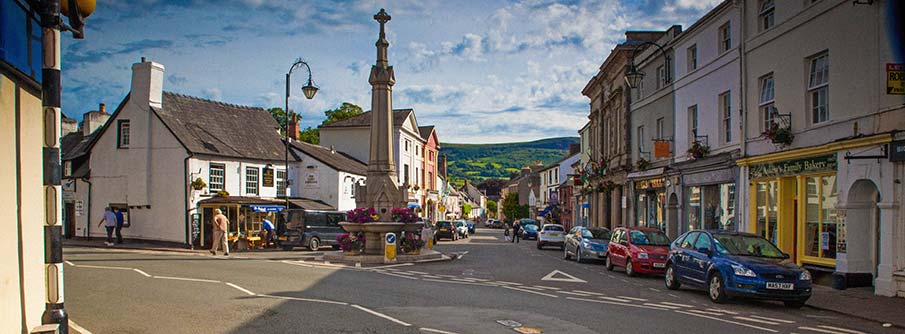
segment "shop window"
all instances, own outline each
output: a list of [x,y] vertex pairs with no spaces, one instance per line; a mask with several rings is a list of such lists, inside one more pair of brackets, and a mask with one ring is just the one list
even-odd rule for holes
[[777,222],[778,210],[778,198],[779,194],[778,187],[778,181],[756,182],[756,233],[777,245],[778,220]]
[[639,193],[636,197],[636,226],[656,228],[662,231],[666,230],[665,212],[666,196],[665,192],[659,192],[648,191]]
[[805,223],[804,232],[804,256],[831,259],[835,259],[836,253],[837,223],[835,209],[837,200],[836,181],[836,175],[824,176],[807,177],[805,181],[806,193]]
[[211,163],[209,167],[209,188],[212,193],[217,191],[224,190],[225,184],[225,165],[221,164],[217,164]]
[[689,230],[700,229],[737,231],[735,203],[735,183],[723,183],[725,184],[703,186],[699,187],[687,187],[685,192],[686,194],[686,216]]

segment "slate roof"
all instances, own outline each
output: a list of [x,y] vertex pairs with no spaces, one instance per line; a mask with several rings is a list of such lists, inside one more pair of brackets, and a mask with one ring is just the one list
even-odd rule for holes
[[268,111],[261,108],[235,105],[169,92],[163,92],[162,108],[152,108],[164,123],[189,152],[198,154],[267,160],[284,160],[285,147],[277,130],[279,126]]
[[470,199],[474,201],[479,202],[481,197],[483,194],[478,188],[469,182],[466,182],[462,189],[461,189]]
[[73,159],[83,155],[87,152],[88,145],[93,135],[87,137],[83,136],[82,131],[75,131],[67,134],[60,139],[61,153],[61,160],[65,161]]
[[337,151],[321,146],[299,141],[293,141],[291,144],[294,148],[331,167],[337,170],[359,175],[367,175],[367,165],[345,153]]
[[421,136],[425,141],[429,140],[430,136],[434,129],[434,125],[429,125],[431,126],[419,126],[419,131]]
[[[343,120],[319,126],[319,128],[331,128],[354,127],[369,127],[371,123],[371,111],[367,111],[360,115]],[[412,109],[393,109],[393,118],[394,126],[400,126],[408,117],[413,111]]]

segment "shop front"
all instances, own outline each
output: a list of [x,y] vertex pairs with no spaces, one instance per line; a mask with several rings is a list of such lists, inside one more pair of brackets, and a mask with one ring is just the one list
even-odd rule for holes
[[632,180],[634,197],[634,215],[632,225],[644,227],[656,228],[662,231],[666,232],[667,228],[667,194],[666,189],[667,183],[667,179],[664,174],[665,169],[661,167],[641,172],[630,173],[628,177]]
[[738,231],[738,185],[739,169],[735,166],[731,154],[727,153],[704,160],[687,163],[680,167],[681,173],[681,196],[683,204],[683,223],[680,227],[680,233],[698,229]]
[[207,247],[211,246],[212,232],[212,222],[215,209],[220,209],[229,220],[227,236],[231,249],[252,249],[264,246],[263,220],[266,219],[277,225],[282,221],[280,213],[285,208],[284,202],[280,201],[246,197],[214,197],[199,202],[198,233],[194,242],[196,246]]

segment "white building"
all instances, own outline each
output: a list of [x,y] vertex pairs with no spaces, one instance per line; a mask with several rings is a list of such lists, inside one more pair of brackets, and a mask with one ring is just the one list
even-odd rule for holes
[[558,199],[559,192],[558,189],[562,182],[570,178],[568,175],[573,173],[572,165],[581,159],[580,153],[574,153],[550,165],[543,169],[539,170],[540,188],[539,186],[540,195],[537,199],[536,205],[540,216],[544,216],[553,206],[559,204],[561,200],[565,201],[571,199]]
[[[133,65],[131,92],[118,107],[105,126],[94,135],[87,150],[90,159],[84,179],[91,180],[87,195],[79,191],[75,200],[84,202],[83,215],[73,218],[79,236],[103,237],[106,232],[96,227],[106,207],[117,207],[124,211],[128,227],[123,229],[123,237],[129,238],[208,245],[211,215],[214,208],[221,208],[231,220],[230,231],[251,234],[260,229],[260,221],[267,216],[275,220],[275,212],[284,209],[284,197],[290,197],[290,206],[308,209],[333,209],[349,206],[353,195],[343,189],[364,178],[364,164],[340,153],[297,143],[289,162],[289,179],[298,180],[288,187],[284,143],[278,131],[280,127],[267,110],[197,98],[163,91],[164,66],[144,60]],[[290,133],[298,128],[290,124]]]

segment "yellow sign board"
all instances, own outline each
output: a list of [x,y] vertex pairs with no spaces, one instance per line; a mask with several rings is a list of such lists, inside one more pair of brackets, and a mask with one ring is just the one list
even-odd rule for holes
[[886,64],[887,80],[887,94],[894,95],[905,95],[905,64]]

